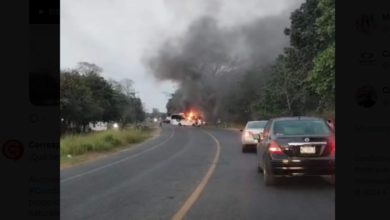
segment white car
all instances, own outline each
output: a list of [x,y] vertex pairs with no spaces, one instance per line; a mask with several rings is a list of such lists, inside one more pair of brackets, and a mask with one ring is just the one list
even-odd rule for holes
[[171,119],[170,123],[173,125],[186,126],[193,126],[194,124],[194,122],[189,120],[186,120],[184,116],[180,114],[173,114],[172,116],[171,114]]
[[262,133],[267,122],[267,120],[261,120],[259,121],[248,121],[244,129],[241,129],[242,133],[241,137],[242,147],[242,152],[246,152],[250,146],[253,150],[256,150],[256,146],[260,137],[261,133]]
[[192,122],[184,119],[178,120],[180,119],[173,119],[172,121],[171,119],[171,123],[172,125],[187,126],[192,126],[195,124]]

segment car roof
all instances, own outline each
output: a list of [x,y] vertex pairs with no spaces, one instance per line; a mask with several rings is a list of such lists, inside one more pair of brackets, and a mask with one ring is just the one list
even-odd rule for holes
[[296,116],[292,117],[279,117],[271,119],[274,121],[278,121],[295,120],[323,120],[323,118],[310,116]]
[[248,123],[257,122],[267,122],[267,120],[255,120],[251,121],[246,122]]

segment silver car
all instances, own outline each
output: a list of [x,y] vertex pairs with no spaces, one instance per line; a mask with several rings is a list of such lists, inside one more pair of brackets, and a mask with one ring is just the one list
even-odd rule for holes
[[256,146],[258,142],[260,136],[263,131],[265,126],[267,122],[267,120],[261,120],[257,121],[248,121],[244,129],[241,129],[242,133],[241,137],[242,147],[242,152],[246,152],[249,148],[256,150]]

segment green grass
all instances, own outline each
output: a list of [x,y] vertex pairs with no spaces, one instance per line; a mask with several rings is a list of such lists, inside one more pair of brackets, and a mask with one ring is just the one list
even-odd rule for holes
[[76,156],[85,154],[91,152],[103,152],[112,150],[116,148],[123,147],[127,145],[141,142],[151,137],[152,129],[133,129],[114,130],[104,131],[81,135],[69,135],[61,138],[60,142],[61,158],[65,158],[69,155]]

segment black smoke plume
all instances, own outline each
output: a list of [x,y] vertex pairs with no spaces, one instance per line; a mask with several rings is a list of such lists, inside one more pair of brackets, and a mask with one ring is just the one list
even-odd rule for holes
[[202,110],[208,120],[215,120],[224,112],[222,100],[246,71],[255,69],[259,70],[271,62],[282,52],[284,47],[288,45],[288,39],[283,32],[284,28],[289,26],[289,16],[292,9],[277,15],[260,18],[245,24],[231,27],[222,27],[214,17],[204,16],[192,22],[183,36],[166,40],[157,50],[156,55],[149,57],[148,64],[156,78],[160,80],[169,80],[178,83],[179,88],[167,105],[169,113],[185,111],[193,107]]

